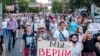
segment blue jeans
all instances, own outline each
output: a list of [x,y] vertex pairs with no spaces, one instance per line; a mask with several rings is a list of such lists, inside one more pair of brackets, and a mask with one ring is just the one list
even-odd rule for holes
[[7,37],[8,32],[6,28],[2,29],[3,31],[3,36],[6,37]]
[[15,32],[12,30],[8,30],[9,39],[8,42],[9,40],[8,45],[8,49],[10,52],[11,48],[11,44],[13,49],[14,48],[16,40],[16,32]]

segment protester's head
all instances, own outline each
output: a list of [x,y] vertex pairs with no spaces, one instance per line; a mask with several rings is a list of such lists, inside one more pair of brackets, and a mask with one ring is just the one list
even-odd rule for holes
[[69,22],[75,21],[73,17],[70,17],[69,21],[71,21]]
[[91,30],[87,30],[87,34],[86,38],[88,39],[92,39],[93,38],[93,34]]
[[74,42],[72,43],[77,43],[78,41],[78,34],[72,34],[70,37],[70,41]]
[[42,15],[39,15],[39,19],[42,19]]
[[46,27],[45,24],[41,24],[38,26],[38,30],[40,33],[44,33],[46,31]]
[[83,20],[82,16],[79,16],[77,20],[77,23],[80,24],[82,23],[82,18]]
[[28,32],[32,32],[33,31],[31,26],[29,25],[26,26],[26,31]]
[[40,17],[36,16],[34,17],[34,21],[36,21],[40,19],[38,18]]
[[73,13],[72,16],[75,17],[75,13]]
[[53,18],[52,21],[54,24],[56,22],[56,18]]
[[77,17],[80,19],[84,18],[80,15]]
[[66,29],[65,28],[65,22],[61,21],[59,24],[59,28],[62,30]]
[[87,24],[88,23],[88,19],[86,18],[85,17],[82,21],[83,24]]
[[46,16],[45,19],[48,20],[49,18],[49,16]]
[[11,15],[9,16],[10,20],[13,20],[13,16]]
[[65,19],[63,17],[59,20],[61,21],[65,21]]
[[82,26],[80,26],[78,27],[76,32],[82,34],[83,33],[83,29]]

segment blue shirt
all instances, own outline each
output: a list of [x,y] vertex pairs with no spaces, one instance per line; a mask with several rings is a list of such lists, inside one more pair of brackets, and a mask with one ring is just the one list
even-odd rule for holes
[[69,30],[71,34],[75,33],[76,28],[77,30],[78,24],[76,22],[72,21],[70,24],[70,26]]

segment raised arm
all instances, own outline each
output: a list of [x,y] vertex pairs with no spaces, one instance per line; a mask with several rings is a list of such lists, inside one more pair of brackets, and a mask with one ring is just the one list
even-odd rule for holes
[[83,33],[83,42],[87,41],[86,40],[87,35],[88,33],[88,31],[87,29],[84,35]]

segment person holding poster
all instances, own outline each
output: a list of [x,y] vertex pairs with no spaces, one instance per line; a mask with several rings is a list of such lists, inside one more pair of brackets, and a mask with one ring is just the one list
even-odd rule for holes
[[39,41],[44,40],[50,40],[51,39],[50,36],[46,30],[46,28],[45,24],[40,24],[38,28],[38,32],[37,36]]
[[24,33],[22,38],[20,51],[21,53],[23,50],[23,45],[25,45],[24,48],[24,56],[36,56],[37,46],[37,39],[34,35],[32,31],[32,28],[29,24],[26,28],[26,32]]
[[[79,38],[78,40],[78,34],[73,34],[70,36],[70,40],[73,44],[72,55],[73,56],[81,56],[82,48],[83,50],[82,44],[78,42]],[[76,52],[76,50],[77,50],[77,51]]]
[[96,38],[100,30],[100,23],[98,23],[94,20],[93,19],[92,23],[89,24],[88,29],[92,31],[93,33],[93,37]]
[[65,28],[66,24],[65,26],[65,22],[61,21],[59,24],[59,26],[57,30],[55,31],[53,36],[54,40],[61,41],[65,41],[69,40],[69,33]]

